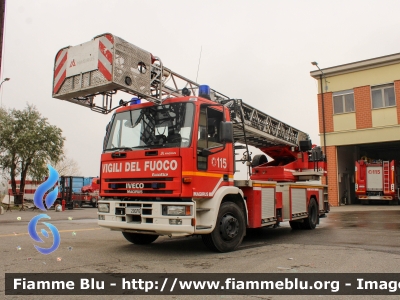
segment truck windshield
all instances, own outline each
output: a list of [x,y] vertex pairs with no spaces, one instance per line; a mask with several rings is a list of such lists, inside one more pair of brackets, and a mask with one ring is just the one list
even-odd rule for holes
[[155,106],[118,113],[115,116],[108,136],[108,140],[104,151],[120,149],[126,150],[130,149],[180,147],[187,147],[190,145],[194,116],[194,107],[193,103],[175,103],[171,104]]

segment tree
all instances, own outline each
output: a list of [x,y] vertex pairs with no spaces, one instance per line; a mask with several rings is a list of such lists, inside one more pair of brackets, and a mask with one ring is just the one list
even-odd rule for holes
[[56,161],[50,160],[42,165],[38,166],[33,166],[29,174],[33,180],[39,181],[43,179],[43,172],[47,173],[48,167],[47,169],[47,164],[49,164],[58,172],[59,176],[78,176],[81,174],[80,169],[78,164],[75,160],[71,158],[66,155],[66,151],[64,148],[63,155]]
[[[51,166],[59,173],[59,176],[77,176],[81,175],[81,172],[78,163],[73,159],[64,155],[63,155],[61,159],[57,162],[50,162]],[[64,152],[65,154],[65,149]]]
[[8,182],[7,178],[0,173],[0,203],[2,202],[3,198],[3,196],[7,194],[8,190]]
[[16,177],[20,174],[20,191],[24,192],[25,186],[25,182],[27,175],[34,171],[35,177],[40,176],[43,178],[49,171],[43,167],[47,161],[51,161],[58,162],[63,153],[64,138],[61,129],[48,123],[47,118],[42,117],[33,104],[28,106],[23,110],[12,109],[7,111],[1,108],[0,111],[0,168],[8,173],[11,180],[11,186],[13,194],[17,195],[16,184]]

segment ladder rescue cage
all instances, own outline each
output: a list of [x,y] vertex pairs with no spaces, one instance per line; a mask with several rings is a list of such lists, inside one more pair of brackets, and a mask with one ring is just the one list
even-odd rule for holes
[[59,50],[55,58],[53,84],[53,97],[87,107],[96,112],[107,114],[119,107],[128,105],[130,101],[113,102],[113,95],[120,91],[131,94],[138,98],[158,104],[169,98],[175,97],[190,96],[208,97],[208,99],[223,105],[229,109],[234,129],[234,141],[240,143],[253,146],[261,149],[280,145],[303,148],[307,145],[305,151],[310,150],[311,142],[307,134],[245,103],[240,99],[233,99],[213,89],[210,89],[210,96],[201,94],[201,85],[179,74],[164,66],[160,58],[110,33],[95,36],[91,41],[75,46],[66,47]]

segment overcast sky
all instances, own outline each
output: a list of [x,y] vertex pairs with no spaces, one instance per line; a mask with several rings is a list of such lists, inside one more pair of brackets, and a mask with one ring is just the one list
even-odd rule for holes
[[165,66],[186,77],[195,81],[201,47],[202,51],[198,81],[232,98],[238,98],[272,116],[309,134],[314,143],[319,144],[317,105],[317,82],[309,74],[316,68],[309,63],[316,60],[324,68],[400,52],[397,34],[400,23],[400,1],[354,1],[217,1],[178,1],[70,0],[66,1],[42,0],[6,0],[5,33],[2,78],[9,77],[10,81],[3,83],[0,95],[3,107],[22,109],[29,103],[33,103],[50,123],[62,128],[68,155],[77,161],[84,176],[99,176],[101,150],[105,127],[112,115],[99,114],[77,105],[52,98],[52,85],[54,58],[58,50],[66,46],[72,46],[89,41],[96,35],[109,32],[160,57]]

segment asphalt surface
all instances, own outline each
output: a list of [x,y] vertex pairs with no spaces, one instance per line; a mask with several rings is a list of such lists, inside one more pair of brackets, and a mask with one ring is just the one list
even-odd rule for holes
[[[388,206],[362,205],[333,207],[327,218],[322,219],[316,230],[294,231],[286,224],[282,223],[280,228],[275,229],[267,228],[248,231],[243,243],[237,251],[228,253],[212,253],[204,246],[201,237],[173,238],[161,237],[152,244],[142,246],[131,244],[123,238],[121,233],[101,228],[97,225],[97,210],[89,207],[60,212],[52,210],[46,213],[52,218],[48,222],[56,226],[60,233],[61,243],[56,251],[48,255],[43,255],[34,249],[35,242],[30,238],[27,228],[29,221],[41,212],[36,210],[6,212],[0,216],[0,252],[1,256],[0,275],[0,297],[4,296],[4,283],[5,273],[226,273],[285,273],[289,274],[304,273],[398,273],[400,265],[400,206]],[[365,296],[211,296],[107,296],[56,296],[61,299],[159,299],[310,299],[326,297],[332,299],[365,299]],[[55,296],[6,296],[5,299],[53,299]],[[397,298],[399,296],[368,296],[368,299]],[[48,247],[52,243],[48,241],[39,246]]]

